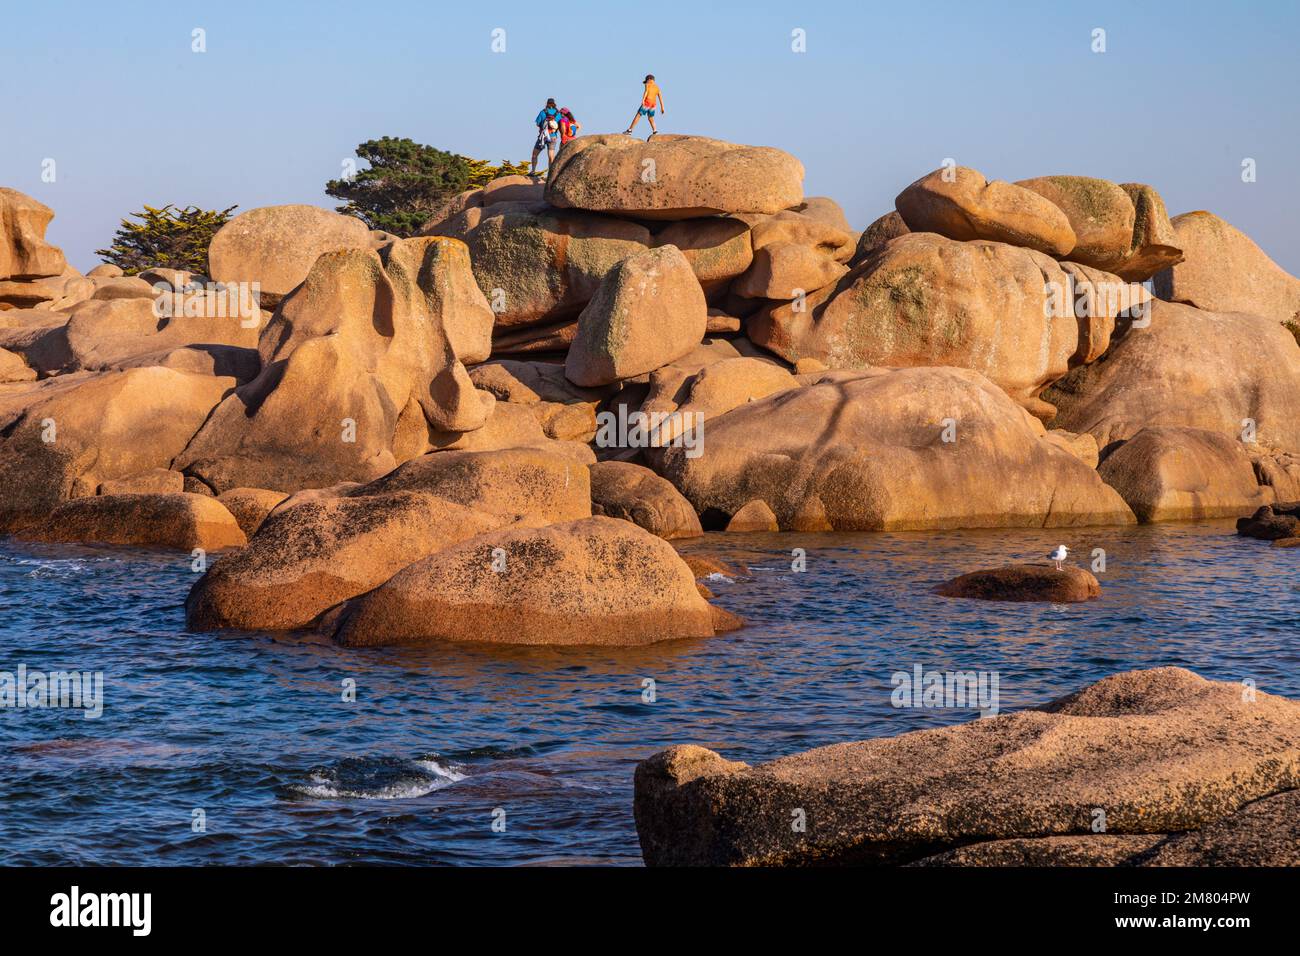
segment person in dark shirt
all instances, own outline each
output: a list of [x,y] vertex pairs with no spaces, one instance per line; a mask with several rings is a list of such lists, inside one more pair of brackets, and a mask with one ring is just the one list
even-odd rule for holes
[[548,98],[546,105],[537,115],[535,122],[537,129],[537,136],[531,158],[530,176],[536,176],[538,158],[544,147],[548,155],[548,166],[554,162],[561,116],[554,98]]

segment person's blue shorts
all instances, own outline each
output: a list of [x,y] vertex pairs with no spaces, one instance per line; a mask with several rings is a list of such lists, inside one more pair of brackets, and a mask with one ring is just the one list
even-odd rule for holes
[[654,108],[648,108],[643,105],[638,110],[638,115],[643,116],[647,116],[651,118],[655,116],[656,112]]

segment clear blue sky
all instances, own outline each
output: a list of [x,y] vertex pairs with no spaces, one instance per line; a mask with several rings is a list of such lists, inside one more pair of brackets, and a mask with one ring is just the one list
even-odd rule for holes
[[[458,2],[296,0],[76,3],[59,0],[4,0],[0,15],[0,70],[4,107],[0,130],[0,183],[31,193],[57,212],[49,234],[82,270],[94,265],[121,217],[146,203],[252,207],[293,201],[333,206],[321,189],[362,140],[396,134],[476,157],[526,159],[532,147],[532,119],[547,95],[574,109],[587,132],[622,131],[635,108],[645,72],[658,75],[668,107],[662,129],[785,148],[804,161],[807,193],[834,196],[859,229],[890,208],[897,191],[949,157],[1003,180],[1064,172],[1154,184],[1174,214],[1205,207],[1243,229],[1292,274],[1300,274],[1300,52],[1300,2],[1262,2],[845,2],[734,0],[624,4],[585,2]],[[191,53],[191,30],[206,29],[207,53]],[[1258,182],[1240,181],[1245,156],[1257,160]],[[806,30],[807,53],[791,53],[791,30]],[[1095,27],[1107,30],[1107,53],[1090,51]],[[57,183],[41,182],[41,162],[57,161]],[[491,52],[492,29],[506,30],[506,53]]]

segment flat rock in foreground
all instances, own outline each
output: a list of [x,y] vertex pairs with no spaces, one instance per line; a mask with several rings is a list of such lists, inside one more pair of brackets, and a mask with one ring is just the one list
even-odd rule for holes
[[1086,601],[1100,596],[1101,590],[1097,579],[1089,572],[1077,567],[1065,566],[1059,569],[1045,565],[1014,565],[995,569],[974,571],[960,576],[938,587],[936,593],[948,597],[1004,601],[1037,601],[1057,603],[1074,603]]
[[[1091,835],[1097,809],[1104,811],[1108,835],[1121,836],[1204,830],[1256,801],[1300,787],[1300,703],[1225,682],[1211,682],[1179,667],[1116,674],[1041,708],[887,738],[832,745],[752,767],[697,746],[675,746],[644,761],[636,769],[634,810],[644,858],[648,865],[802,865],[897,864],[915,861],[972,843],[999,840],[1030,840]],[[791,826],[798,810],[807,823],[802,832]]]
[[1114,835],[1104,833],[1036,839],[999,840],[960,847],[914,863],[918,866],[1287,866],[1300,866],[1300,790],[1291,790],[1246,804],[1242,809],[1202,829],[1168,834]]

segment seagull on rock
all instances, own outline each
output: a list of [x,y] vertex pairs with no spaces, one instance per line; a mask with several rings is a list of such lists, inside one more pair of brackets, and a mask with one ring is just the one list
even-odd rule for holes
[[1057,546],[1056,550],[1047,556],[1049,560],[1053,561],[1057,570],[1062,570],[1062,562],[1067,559],[1068,549],[1064,544]]

